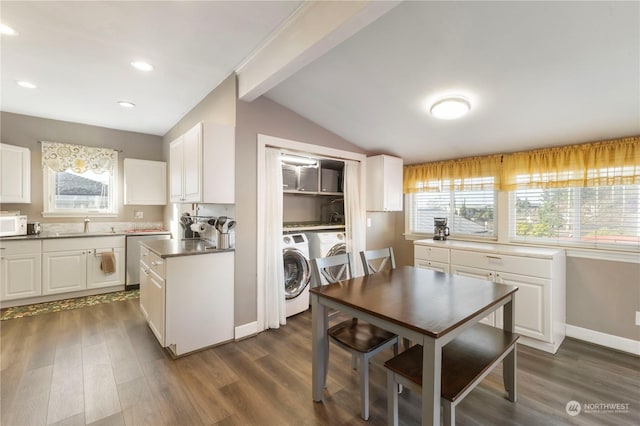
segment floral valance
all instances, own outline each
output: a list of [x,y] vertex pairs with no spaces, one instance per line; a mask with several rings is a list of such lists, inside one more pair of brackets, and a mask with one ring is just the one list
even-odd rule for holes
[[600,142],[543,149],[508,154],[469,158],[405,166],[404,171],[404,193],[429,191],[493,189],[510,191],[519,188],[550,188],[602,186],[640,184],[640,136]]
[[63,172],[67,170],[71,170],[77,173],[82,173],[89,171],[99,174],[113,170],[114,165],[117,160],[117,151],[111,149],[91,147],[79,145],[50,142],[42,141],[42,162],[43,168],[49,168],[57,172]]

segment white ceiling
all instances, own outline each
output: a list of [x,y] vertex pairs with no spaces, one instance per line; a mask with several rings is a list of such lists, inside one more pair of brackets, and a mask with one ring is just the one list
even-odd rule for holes
[[[404,2],[269,92],[268,97],[366,149],[398,155],[412,163],[591,141],[640,134],[640,2]],[[437,120],[425,112],[424,102],[445,91],[467,93],[472,103],[471,113],[462,119],[450,121]]]
[[[300,5],[300,1],[256,2],[242,1],[161,1],[87,1],[61,2],[1,1],[0,6],[0,20],[15,29],[20,35],[1,38],[1,109],[5,111],[158,135],[163,135],[227,76]],[[143,73],[130,67],[130,61],[143,59],[155,65],[153,73]],[[17,86],[16,80],[29,80],[39,87],[32,91]],[[135,109],[124,109],[115,102],[128,99],[136,104]]]
[[[404,2],[267,92],[266,96],[369,151],[390,153],[404,158],[409,163],[573,143],[640,134],[640,2]],[[163,135],[187,112],[259,47],[301,4],[289,1],[163,2],[5,2],[0,3],[0,19],[20,32],[17,37],[1,37],[1,110],[158,135]],[[438,121],[425,112],[424,103],[443,92],[465,93],[472,102],[471,114],[457,121]],[[155,71],[146,75],[129,67],[130,60],[145,59],[157,66]],[[39,89],[29,91],[14,84],[19,78],[35,82]],[[138,105],[132,110],[124,110],[115,102],[129,99]]]

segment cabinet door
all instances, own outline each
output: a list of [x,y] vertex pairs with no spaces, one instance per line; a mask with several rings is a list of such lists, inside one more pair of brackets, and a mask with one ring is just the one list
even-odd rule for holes
[[[510,285],[514,285],[518,286],[518,290],[515,294],[515,331],[522,335],[550,342],[552,342],[550,314],[551,305],[550,298],[551,281],[547,279],[500,272],[495,274],[498,282]],[[496,326],[502,326],[502,317],[496,317]]]
[[124,161],[124,205],[166,205],[166,163],[159,161],[152,161],[126,158]]
[[30,165],[31,163],[30,150],[26,148],[4,144],[0,144],[0,203],[30,203]]
[[37,254],[27,254],[3,255],[0,261],[1,268],[0,277],[0,300],[4,301],[8,300],[39,296],[42,294],[41,278],[41,256],[38,252]]
[[[183,197],[185,202],[197,202],[201,201],[201,191],[202,187],[201,183],[202,169],[202,124],[200,123],[183,135],[183,142],[184,146],[183,153]],[[226,182],[220,182],[221,185],[226,185]]]
[[43,295],[61,293],[86,289],[86,276],[87,250],[81,250],[79,251],[44,252],[42,257],[43,263]]
[[[493,271],[476,268],[467,267],[458,265],[451,265],[451,273],[458,275],[495,282],[495,275]],[[494,326],[495,324],[495,312],[492,313],[479,322]]]
[[379,155],[366,158],[366,171],[367,179],[366,183],[367,203],[367,211],[402,211],[403,159],[386,155]]
[[[95,288],[112,286],[124,284],[125,274],[125,257],[124,250],[120,247],[111,249],[97,249],[88,251],[87,266],[87,288]],[[101,269],[102,259],[102,253],[113,253],[115,261],[114,264],[115,268],[115,272],[111,273],[106,273]]]
[[150,273],[148,269],[144,263],[140,262],[140,285],[139,283],[140,295],[139,301],[140,303],[140,307],[145,319],[149,320],[149,314],[150,290],[149,286],[150,284]]
[[183,138],[179,136],[179,138],[170,143],[170,148],[169,153],[170,157],[169,168],[170,194],[170,202],[179,202],[183,201]]
[[148,281],[149,296],[148,301],[148,322],[152,331],[162,346],[165,347],[165,282],[152,272],[149,272]]
[[427,269],[439,272],[449,273],[449,266],[447,263],[435,262],[426,260],[418,259],[414,259],[414,265],[419,268]]

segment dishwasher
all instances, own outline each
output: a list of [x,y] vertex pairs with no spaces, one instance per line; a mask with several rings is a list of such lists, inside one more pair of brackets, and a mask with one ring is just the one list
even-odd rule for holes
[[139,288],[140,280],[140,268],[139,264],[140,258],[140,247],[139,242],[144,242],[161,239],[170,239],[170,234],[156,234],[142,235],[136,234],[138,235],[126,235],[126,274],[125,289],[130,290],[135,288]]

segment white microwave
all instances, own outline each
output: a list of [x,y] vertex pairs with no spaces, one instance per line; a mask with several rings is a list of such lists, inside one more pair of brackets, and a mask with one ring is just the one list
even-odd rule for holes
[[0,237],[22,235],[27,235],[27,215],[0,215]]

